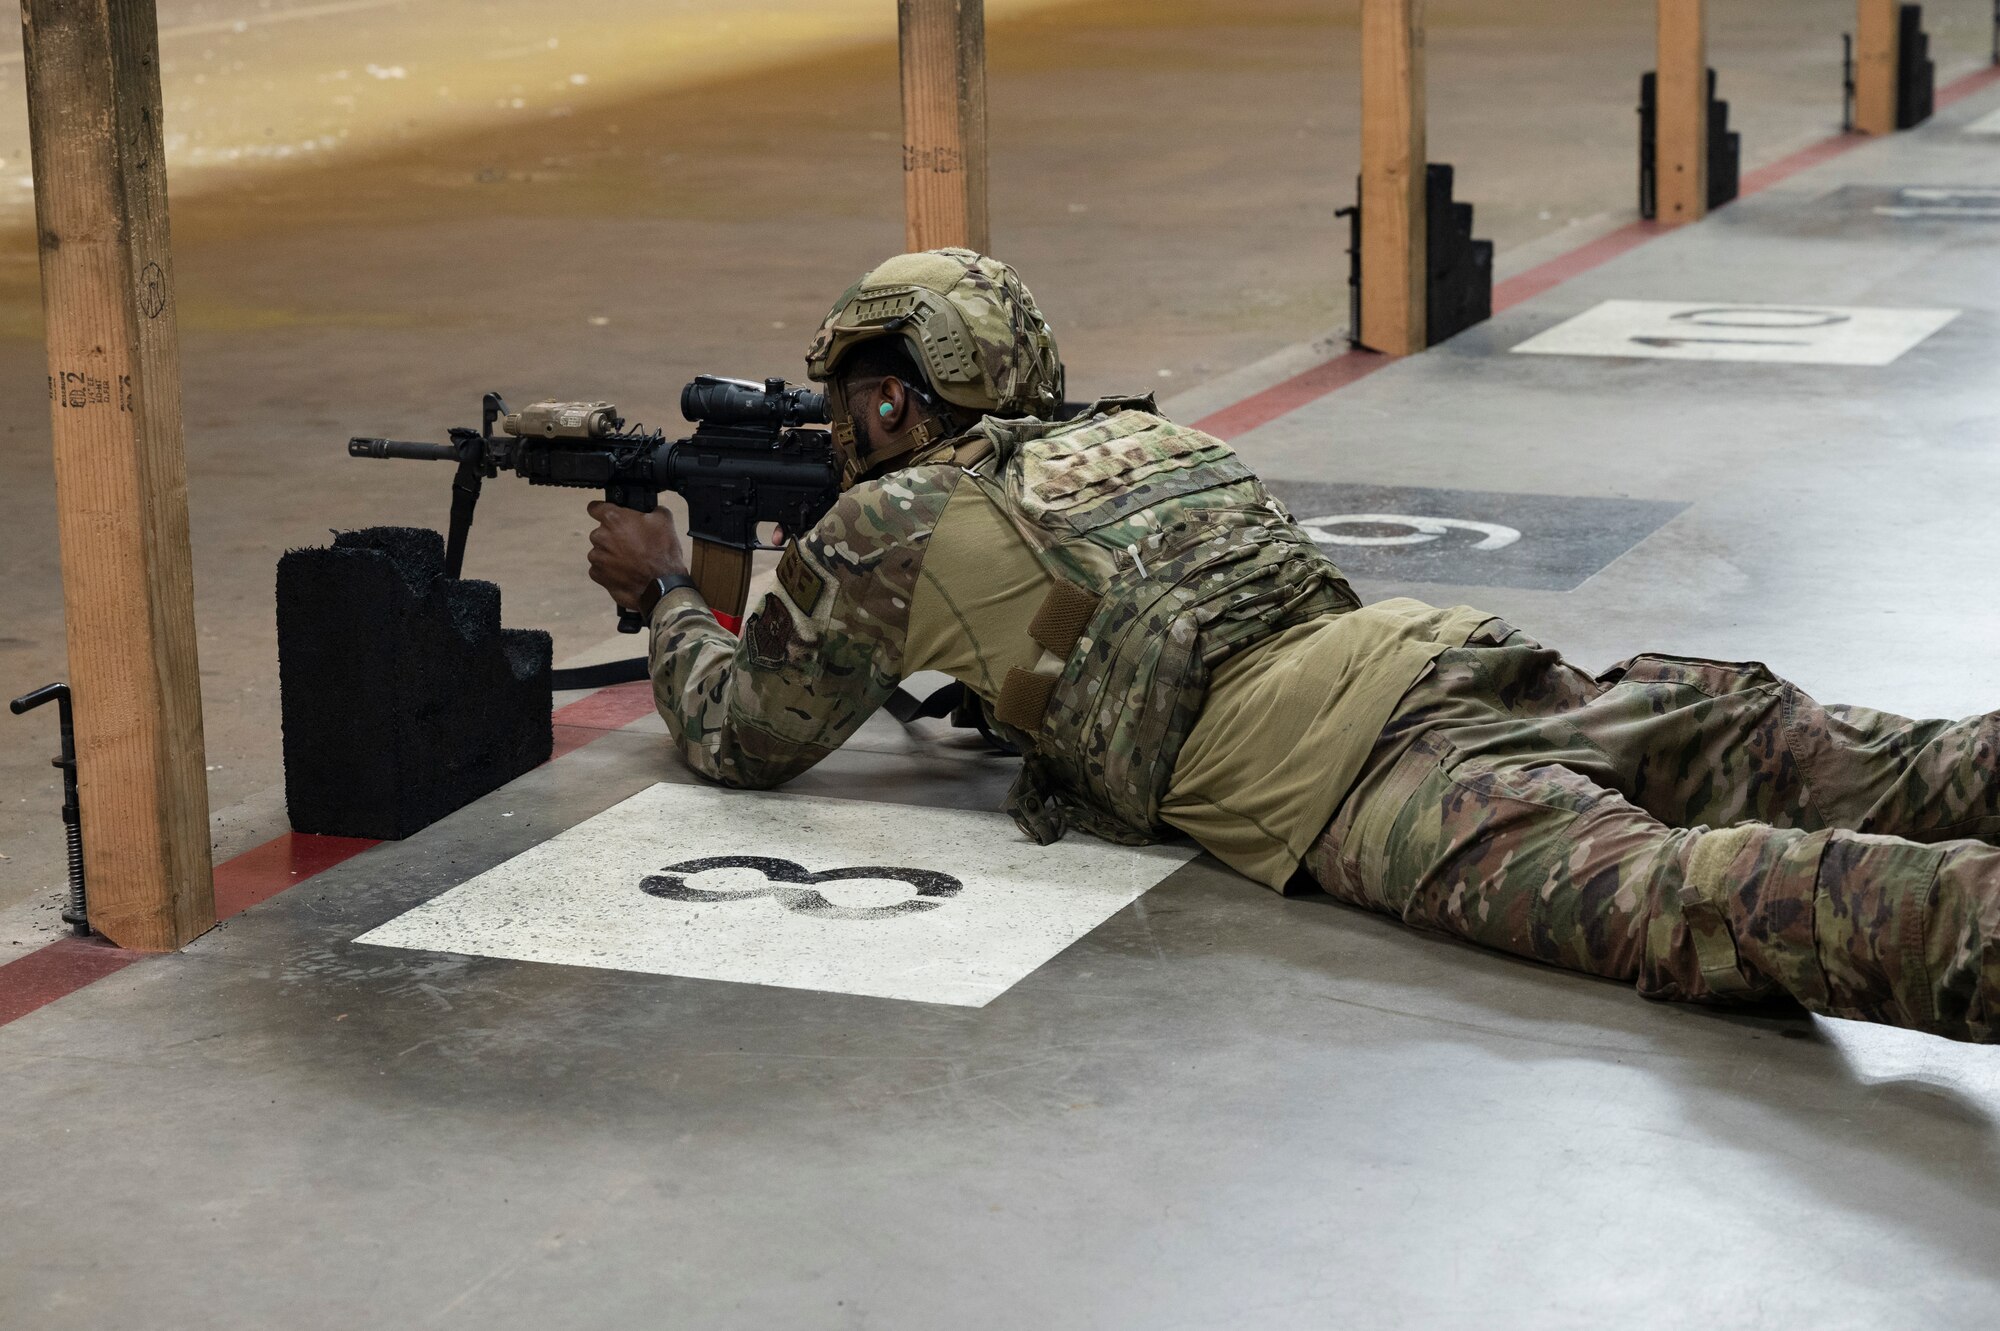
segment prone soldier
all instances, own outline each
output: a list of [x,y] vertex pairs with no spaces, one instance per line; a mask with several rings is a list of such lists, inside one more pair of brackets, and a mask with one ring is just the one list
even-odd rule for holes
[[621,607],[646,615],[655,699],[681,753],[697,772],[737,787],[782,785],[839,746],[913,671],[942,670],[962,682],[1025,758],[1006,807],[1043,844],[1075,829],[1134,844],[1180,831],[1247,876],[1277,890],[1307,878],[1340,899],[1503,951],[1633,984],[1648,997],[1730,1005],[1792,1000],[1817,1013],[1903,1025],[1963,1040],[2000,1041],[2000,712],[1946,723],[1819,704],[1760,665],[1641,655],[1593,678],[1490,614],[1399,599],[1367,605],[1226,443],[1160,418],[1149,399],[1105,399],[1062,421],[1063,369],[1052,333],[1018,275],[991,257],[950,249],[891,258],[839,298],[808,353],[810,377],[825,384],[844,492],[822,521],[790,542],[770,591],[735,638],[718,624],[692,585],[670,517],[592,504],[591,573]]

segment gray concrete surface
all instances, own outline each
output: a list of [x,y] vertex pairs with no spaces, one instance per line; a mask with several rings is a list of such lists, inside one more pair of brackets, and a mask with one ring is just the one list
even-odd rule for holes
[[[286,1327],[1369,1328],[1988,1327],[2000,1289],[2000,1052],[1845,1023],[1713,1016],[1443,941],[1317,899],[1282,900],[1199,859],[987,1008],[971,1010],[357,947],[355,935],[656,780],[684,780],[649,720],[568,756],[403,844],[381,847],[244,914],[177,957],[144,962],[0,1031],[0,1322],[33,1327]],[[1645,500],[1688,506],[1571,592],[1369,578],[1367,591],[1476,601],[1596,666],[1641,648],[1765,659],[1825,696],[1927,713],[1982,710],[2000,689],[1988,548],[2000,421],[1990,369],[2000,329],[2000,230],[1964,225],[1888,226],[1839,191],[1853,185],[2000,185],[1991,149],[1954,126],[2000,103],[1990,92],[1920,133],[1861,149],[1250,435],[1243,451],[1273,477]],[[1953,306],[1962,318],[1892,366],[1861,370],[1511,356],[1521,338],[1610,297]],[[989,806],[1008,772],[961,746],[918,748],[879,724],[795,788],[846,797]]]

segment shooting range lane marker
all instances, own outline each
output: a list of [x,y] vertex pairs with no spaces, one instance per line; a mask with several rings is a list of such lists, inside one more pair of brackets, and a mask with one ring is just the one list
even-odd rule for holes
[[1392,585],[1368,589],[1374,595],[1422,584],[1570,592],[1633,550],[1688,507],[1672,500],[1462,490],[1303,481],[1269,476],[1266,485],[1350,578]]
[[1511,351],[1522,354],[1881,367],[1890,364],[1956,319],[1958,310],[1610,300],[1516,344]]
[[[216,918],[219,923],[379,844],[373,840],[286,832],[214,867]],[[159,955],[119,949],[98,938],[65,937],[0,966],[0,1027],[146,958]],[[654,712],[649,685],[642,683],[604,688],[559,709],[554,714],[555,746],[551,762]]]
[[975,1007],[986,1005],[1088,934],[1200,853],[1190,845],[1123,847],[1079,834],[1047,847],[1032,842],[1003,814],[665,783],[653,786],[355,939],[361,944]]
[[[1519,530],[1499,524],[1465,519],[1377,513],[1342,513],[1300,520],[1300,525],[1317,543],[1340,546],[1398,546],[1428,544],[1442,538],[1452,529],[1475,532],[1482,538],[1470,548],[1476,550],[1499,550],[1517,543],[1523,535]],[[1360,533],[1344,530],[1352,527],[1397,527],[1407,529],[1394,534]]]
[[[1226,439],[1237,438],[1362,379],[1389,364],[1393,358],[1353,349],[1195,421],[1192,427]],[[1494,285],[1493,312],[1497,315],[1616,258],[1669,231],[1639,220]],[[1876,140],[1864,135],[1837,134],[1743,175],[1739,188],[1739,201]],[[2000,81],[2000,68],[1983,68],[1963,76],[1938,91],[1934,102],[1939,111]],[[1999,110],[1984,119],[2000,120]]]

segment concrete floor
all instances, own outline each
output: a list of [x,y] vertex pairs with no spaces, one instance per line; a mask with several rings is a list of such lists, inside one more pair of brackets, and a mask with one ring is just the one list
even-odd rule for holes
[[[410,840],[369,851],[239,916],[177,957],[140,963],[0,1030],[0,1324],[45,1327],[645,1326],[890,1328],[1725,1327],[1987,1327],[2000,1291],[2000,1053],[1846,1023],[1712,1016],[1442,941],[1316,899],[1282,900],[1199,858],[983,1009],[356,946],[353,938],[657,781],[686,781],[646,719],[573,752]],[[1988,548],[2000,412],[1989,370],[2000,335],[2000,222],[1884,220],[1869,189],[1915,185],[2000,187],[1992,145],[1957,128],[2000,104],[1989,90],[1919,132],[1857,149],[1241,438],[1243,453],[1274,479],[1454,510],[1555,543],[1580,580],[1437,572],[1369,560],[1363,591],[1481,604],[1595,667],[1643,648],[1767,660],[1823,697],[1931,714],[1986,710],[2000,687]],[[1891,366],[1869,369],[1513,356],[1516,343],[1608,298],[1954,307],[1962,316]],[[790,789],[848,799],[991,809],[1010,775],[1004,762],[879,723]],[[212,433],[211,476],[239,461],[275,494],[288,473],[251,446],[301,389],[316,341],[272,335],[293,370]],[[268,610],[268,517],[237,538],[212,519],[204,554],[245,622]],[[285,541],[314,540],[314,507],[345,506],[329,523],[426,511],[386,479],[335,494],[315,462]],[[527,557],[486,544],[517,621],[542,622],[536,595],[575,596]],[[409,372],[385,379],[380,411],[410,412],[426,391]],[[523,509],[514,537],[544,554],[567,533]],[[352,407],[324,390],[310,410],[336,435]],[[587,597],[565,623],[580,649],[601,610]],[[801,310],[817,299],[804,263],[785,277]],[[710,330],[740,360],[781,352]],[[570,332],[543,345],[582,373]],[[379,365],[415,347],[384,334]]]

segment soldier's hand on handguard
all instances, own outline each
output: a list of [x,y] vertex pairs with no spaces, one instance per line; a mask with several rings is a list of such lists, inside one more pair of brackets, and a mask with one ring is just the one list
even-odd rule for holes
[[688,566],[672,515],[664,507],[642,514],[601,499],[588,505],[587,512],[598,524],[590,536],[589,566],[591,579],[606,589],[620,609],[639,610],[645,590],[658,578],[687,574]]

